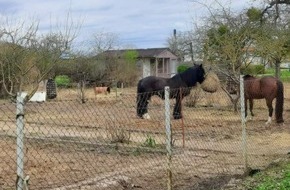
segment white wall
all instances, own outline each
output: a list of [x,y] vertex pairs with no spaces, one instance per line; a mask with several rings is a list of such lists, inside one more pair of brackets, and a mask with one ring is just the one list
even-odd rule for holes
[[146,60],[143,60],[143,76],[142,77],[144,78],[151,75],[151,71],[150,62]]
[[171,77],[175,75],[177,72],[177,60],[175,59],[171,59],[170,62],[170,67]]
[[[29,101],[32,102],[45,102],[46,100],[46,91],[37,91],[31,98]],[[21,95],[24,99],[28,94],[27,92],[22,92]]]

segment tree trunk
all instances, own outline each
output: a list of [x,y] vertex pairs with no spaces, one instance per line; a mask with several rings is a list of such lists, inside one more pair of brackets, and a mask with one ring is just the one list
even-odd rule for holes
[[85,98],[85,82],[83,79],[82,82],[81,80],[79,84],[80,92],[80,98],[82,103],[86,103]]
[[278,60],[275,60],[275,77],[279,79],[280,79],[280,63],[281,63],[280,59],[276,59]]

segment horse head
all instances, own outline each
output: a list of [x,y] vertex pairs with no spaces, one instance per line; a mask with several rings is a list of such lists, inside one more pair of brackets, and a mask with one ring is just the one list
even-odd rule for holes
[[205,71],[202,64],[198,65],[196,65],[197,69],[197,80],[200,84],[204,81],[206,76]]
[[205,71],[202,64],[198,65],[195,65],[189,68],[183,72],[179,74],[172,78],[175,78],[176,76],[180,76],[184,83],[185,82],[187,86],[187,87],[191,87],[196,85],[197,82],[201,84],[205,79]]

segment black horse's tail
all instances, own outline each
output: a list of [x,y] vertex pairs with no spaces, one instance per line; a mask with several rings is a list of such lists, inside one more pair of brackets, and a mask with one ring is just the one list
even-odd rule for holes
[[284,88],[283,84],[279,79],[277,82],[277,94],[276,101],[275,112],[276,122],[278,123],[282,123],[284,122],[283,117],[283,113],[284,97]]

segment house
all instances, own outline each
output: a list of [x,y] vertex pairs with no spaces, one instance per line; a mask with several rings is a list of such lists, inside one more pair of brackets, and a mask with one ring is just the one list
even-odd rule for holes
[[136,51],[138,56],[137,57],[137,63],[136,63],[139,68],[141,72],[141,74],[140,78],[143,78],[149,76],[155,76],[169,78],[176,74],[177,72],[178,63],[178,59],[176,55],[168,48],[150,48],[146,49],[135,49],[113,50],[108,50],[102,53],[106,56],[119,57],[119,58],[127,51]]

